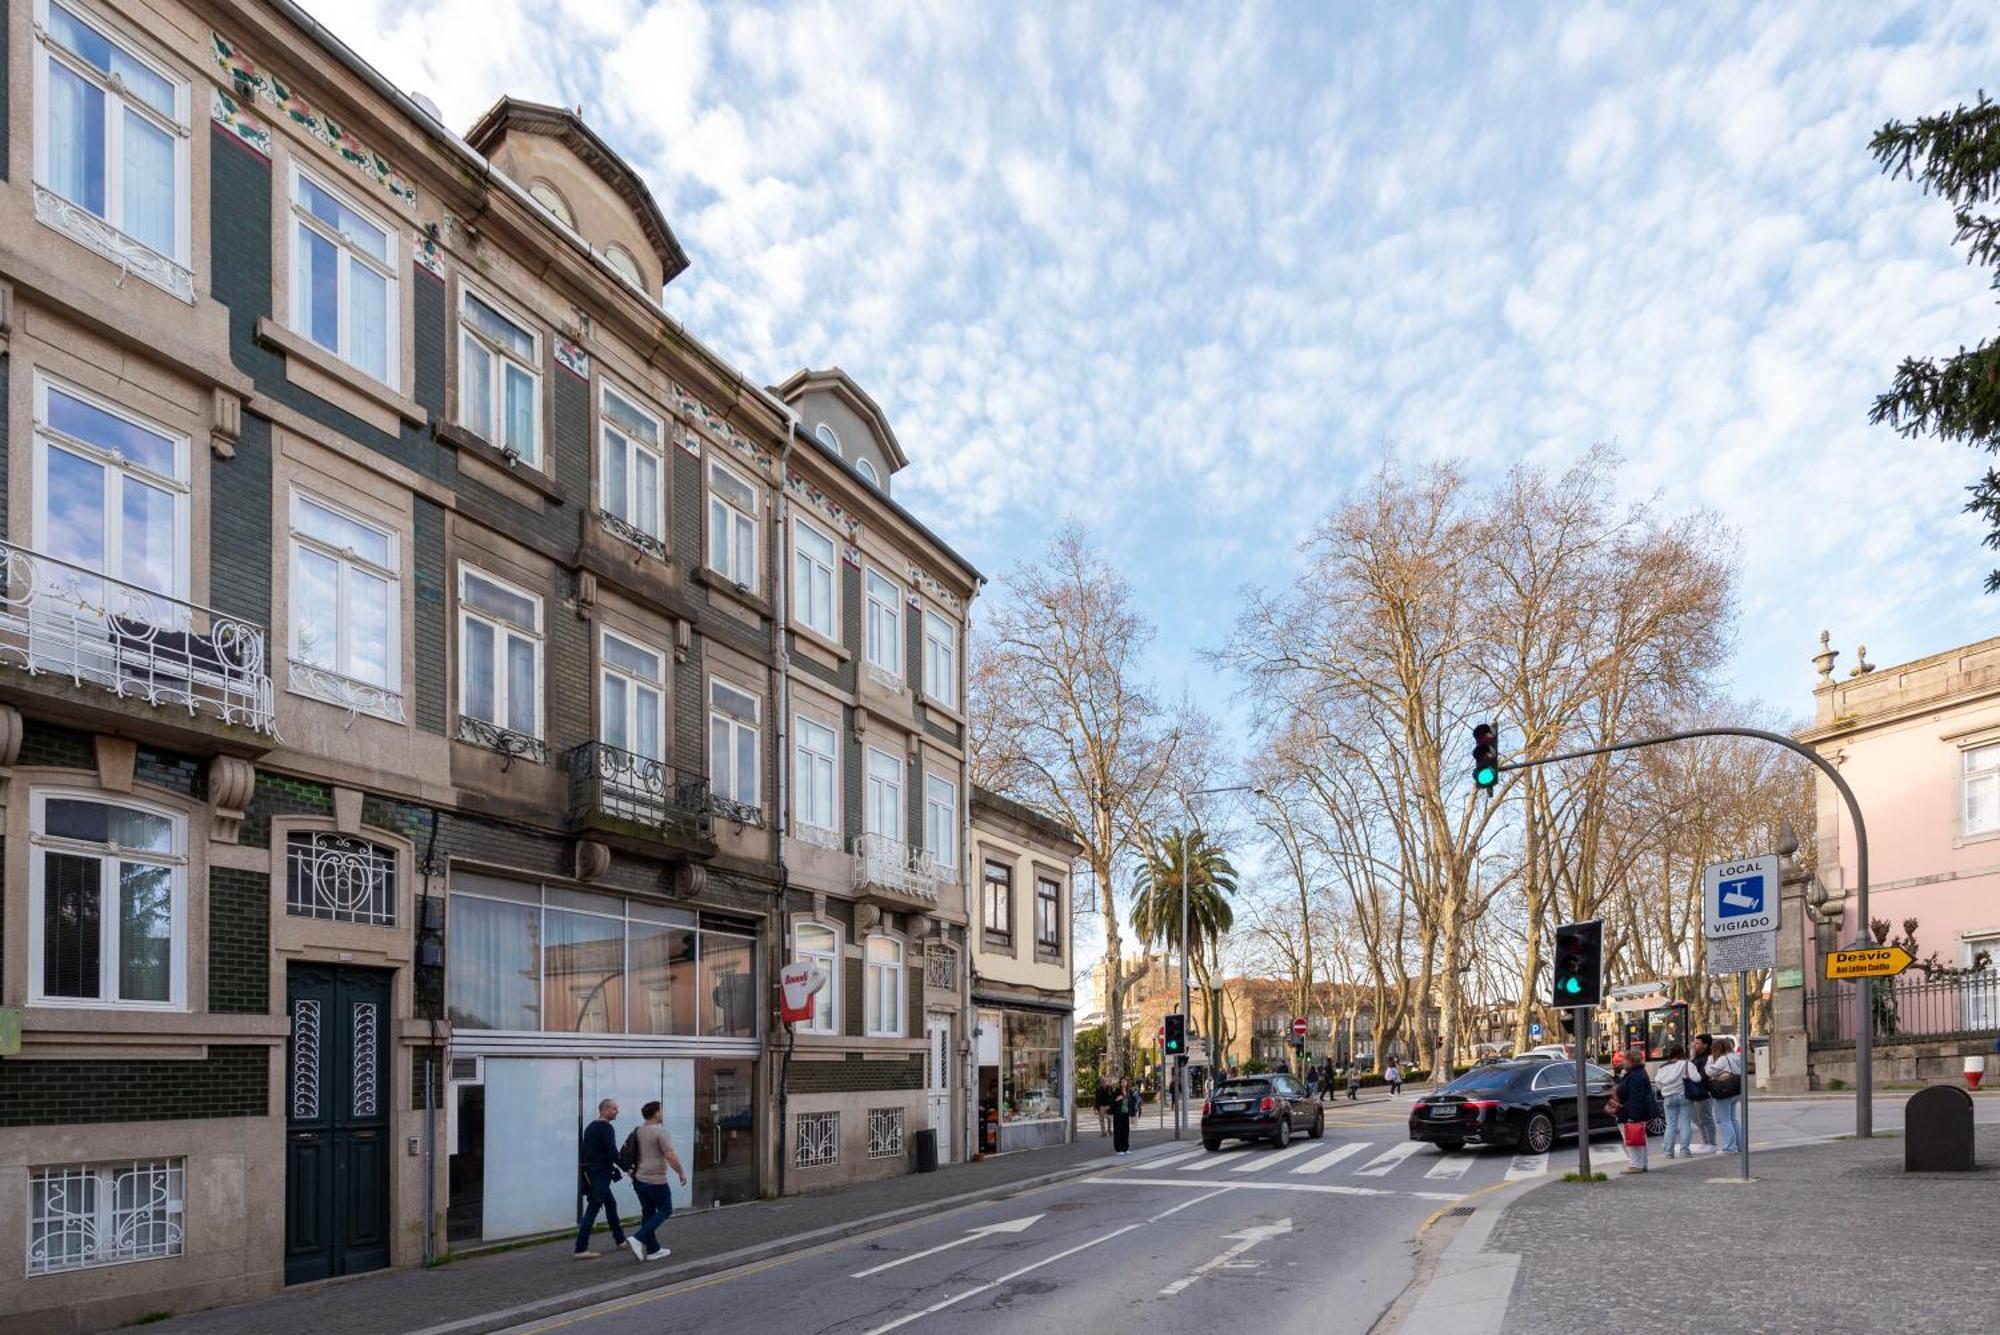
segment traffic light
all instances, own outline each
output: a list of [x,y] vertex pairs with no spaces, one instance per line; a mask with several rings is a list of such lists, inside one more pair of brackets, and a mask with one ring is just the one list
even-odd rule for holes
[[1178,1013],[1169,1013],[1164,1018],[1164,1041],[1163,1050],[1166,1056],[1179,1056],[1186,1054],[1186,1029],[1185,1016]]
[[1476,786],[1483,790],[1490,790],[1496,786],[1499,775],[1500,760],[1496,730],[1492,724],[1483,722],[1475,725],[1473,732],[1473,772]]
[[1556,930],[1553,970],[1553,1005],[1564,1008],[1586,1007],[1594,1009],[1601,1003],[1603,948],[1601,919],[1560,925]]

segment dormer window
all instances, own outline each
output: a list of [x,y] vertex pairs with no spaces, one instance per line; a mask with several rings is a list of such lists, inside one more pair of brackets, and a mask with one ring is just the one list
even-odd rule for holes
[[827,423],[821,422],[815,428],[815,437],[838,457],[844,457],[839,439],[833,429]]
[[876,469],[866,457],[855,460],[855,469],[862,479],[871,486],[879,488],[880,482]]
[[538,179],[529,185],[529,195],[564,225],[574,230],[575,225],[573,215],[563,196],[547,181]]
[[643,289],[644,285],[643,277],[636,261],[629,251],[619,245],[613,244],[605,248],[604,254],[606,261],[622,277],[634,287]]

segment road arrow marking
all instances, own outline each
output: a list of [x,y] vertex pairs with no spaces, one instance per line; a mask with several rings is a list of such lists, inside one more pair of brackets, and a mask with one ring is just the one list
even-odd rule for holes
[[851,1275],[850,1278],[862,1279],[972,1242],[989,1235],[1022,1233],[1044,1216],[1037,1215],[972,1228],[965,1236],[925,1250],[910,1254]]
[[1288,1234],[1293,1231],[1291,1218],[1286,1218],[1271,1224],[1255,1226],[1224,1236],[1228,1240],[1234,1240],[1236,1244],[1158,1292],[1160,1296],[1171,1297],[1180,1293],[1210,1271],[1233,1263],[1246,1252],[1267,1239]]

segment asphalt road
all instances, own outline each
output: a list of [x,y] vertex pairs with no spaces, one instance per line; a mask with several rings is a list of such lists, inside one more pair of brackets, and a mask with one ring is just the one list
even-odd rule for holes
[[[518,1334],[561,1331],[569,1335],[651,1335],[663,1329],[784,1331],[789,1335],[887,1335],[888,1331],[1016,1332],[1028,1321],[1045,1330],[1188,1332],[1238,1328],[1247,1310],[1265,1331],[1366,1332],[1410,1281],[1415,1231],[1428,1216],[1482,1189],[1573,1167],[1573,1142],[1541,1157],[1478,1149],[1449,1154],[1406,1140],[1407,1099],[1333,1106],[1324,1140],[1300,1139],[1288,1150],[1234,1145],[1212,1156],[1191,1142],[1142,1156],[1106,1160],[1091,1176],[821,1246],[775,1260],[518,1327]],[[1752,1121],[1752,1147],[1829,1137],[1851,1128],[1851,1103],[1758,1103]],[[1599,1139],[1595,1154],[1621,1163],[1615,1141]],[[591,1266],[640,1264],[618,1253]],[[1900,1119],[1882,1107],[1883,1130]]]

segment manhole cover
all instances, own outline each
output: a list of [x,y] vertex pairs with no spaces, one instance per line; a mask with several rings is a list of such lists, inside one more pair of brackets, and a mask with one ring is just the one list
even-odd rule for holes
[[1464,1217],[1473,1215],[1475,1212],[1475,1207],[1465,1206],[1461,1205],[1450,1209],[1447,1213],[1447,1217]]

